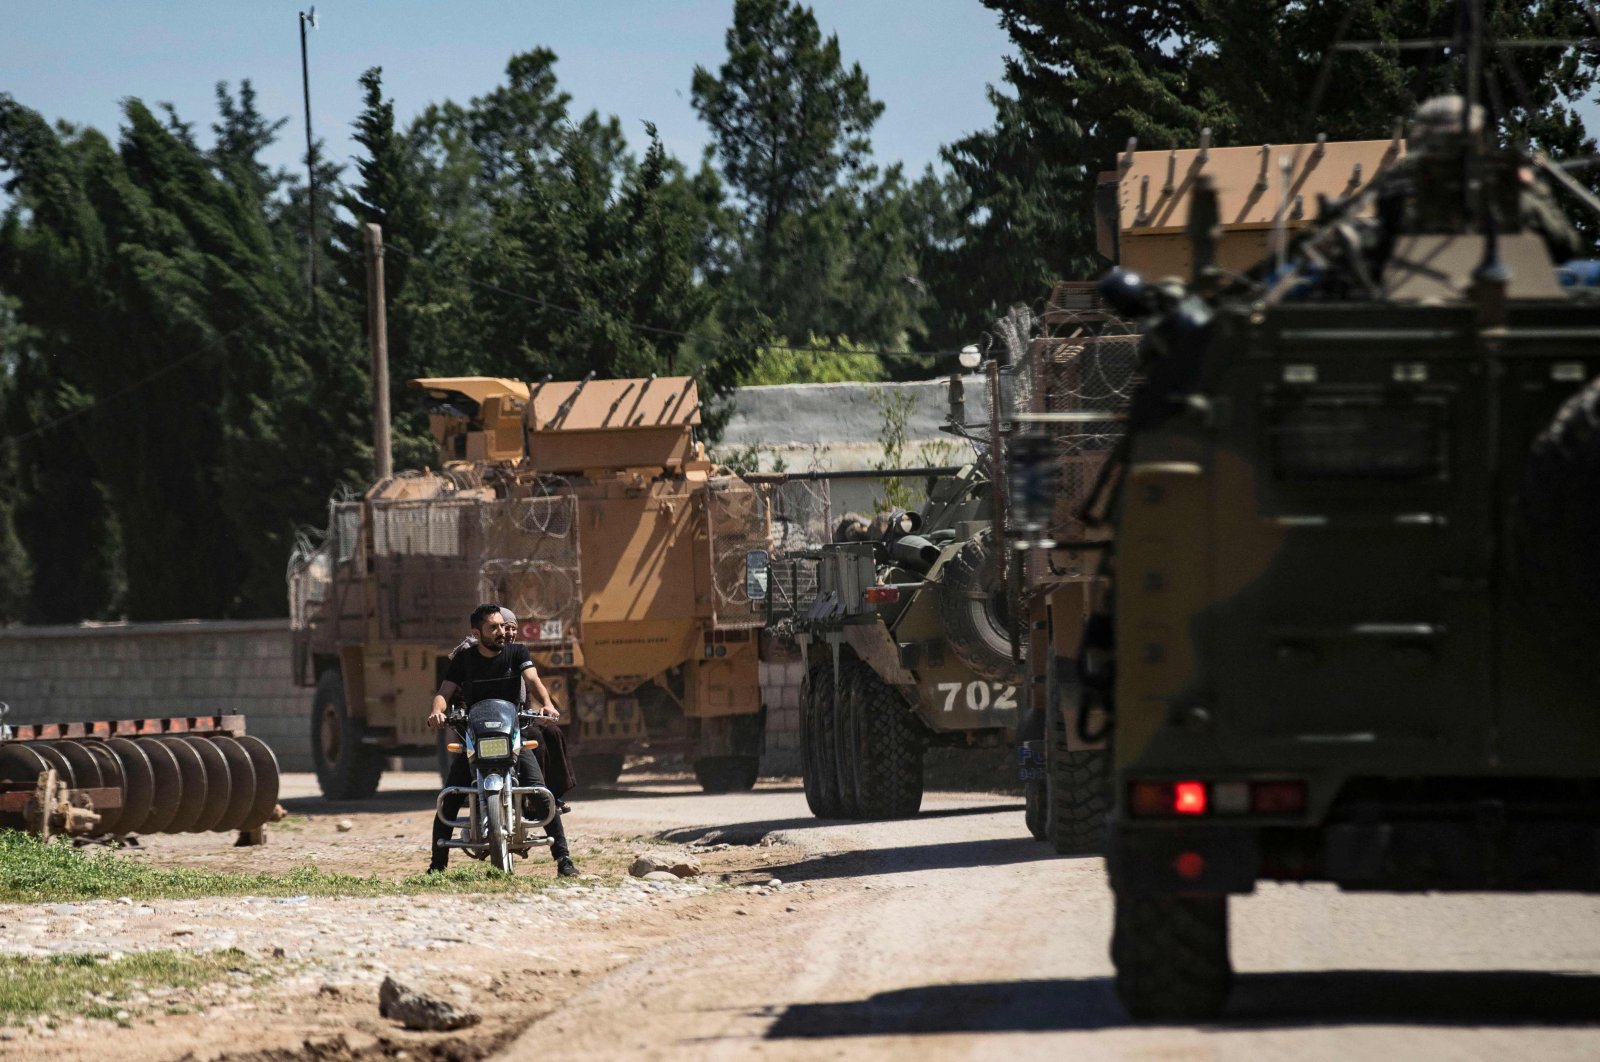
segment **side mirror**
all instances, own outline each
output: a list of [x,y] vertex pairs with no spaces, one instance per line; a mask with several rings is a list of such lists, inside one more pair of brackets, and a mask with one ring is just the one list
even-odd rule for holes
[[752,602],[764,600],[768,594],[769,564],[770,559],[767,550],[752,550],[747,552],[745,566],[745,593]]

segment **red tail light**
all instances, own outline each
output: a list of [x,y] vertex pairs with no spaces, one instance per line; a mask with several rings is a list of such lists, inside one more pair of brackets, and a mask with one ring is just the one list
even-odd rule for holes
[[1174,813],[1182,815],[1203,815],[1207,810],[1208,801],[1205,783],[1198,781],[1181,781],[1174,784],[1172,792],[1172,802],[1171,809]]
[[874,586],[864,591],[864,600],[869,603],[876,604],[893,603],[898,601],[899,595],[899,588],[890,586]]

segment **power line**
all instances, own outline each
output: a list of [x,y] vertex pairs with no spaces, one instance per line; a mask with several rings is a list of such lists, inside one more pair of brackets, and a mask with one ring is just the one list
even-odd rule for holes
[[126,396],[220,346],[259,322],[247,321],[228,332],[209,340],[187,353],[116,391],[99,398],[87,405],[54,418],[17,435],[0,438],[0,443],[18,445],[64,424],[95,411],[110,403]]
[[[471,277],[457,270],[446,271],[443,267],[395,244],[386,244],[386,251],[396,251],[436,273],[446,273],[466,284],[547,309],[576,317],[590,316],[587,311],[559,304]],[[856,349],[810,346],[802,347],[779,343],[764,343],[762,348],[804,354],[865,354],[888,358],[927,359],[959,355],[957,350],[921,352],[894,351],[881,349]],[[682,339],[696,338],[686,331],[624,320],[623,324],[632,330]],[[721,346],[732,346],[724,341]]]

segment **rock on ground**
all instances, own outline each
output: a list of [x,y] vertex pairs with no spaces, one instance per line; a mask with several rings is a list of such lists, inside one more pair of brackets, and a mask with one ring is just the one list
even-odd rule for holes
[[408,1029],[423,1031],[443,1031],[459,1029],[476,1024],[481,1019],[477,1013],[458,1008],[450,1002],[420,992],[395,980],[389,975],[381,984],[379,994],[380,1016],[398,1021]]

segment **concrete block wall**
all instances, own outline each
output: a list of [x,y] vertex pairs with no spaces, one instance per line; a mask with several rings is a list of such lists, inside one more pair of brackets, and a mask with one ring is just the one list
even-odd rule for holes
[[0,699],[11,706],[8,723],[35,723],[188,715],[243,714],[248,732],[265,740],[273,749],[283,770],[311,770],[309,739],[310,691],[296,687],[291,679],[288,623],[287,619],[239,621],[194,621],[74,627],[25,627],[0,629]]
[[[238,714],[246,715],[247,731],[269,743],[285,771],[312,770],[309,736],[310,691],[292,684],[288,622],[275,620],[117,624],[100,626],[0,628],[0,700],[11,704],[10,724],[189,715]],[[760,681],[768,718],[762,769],[767,775],[799,774],[798,707],[803,672],[797,652],[767,647],[768,660],[760,664]],[[432,761],[416,761],[425,769]]]
[[761,774],[797,776],[801,773],[799,738],[799,716],[800,694],[804,677],[804,668],[797,650],[785,650],[771,644],[764,646],[760,674],[762,701],[767,710],[765,744],[761,762]]

